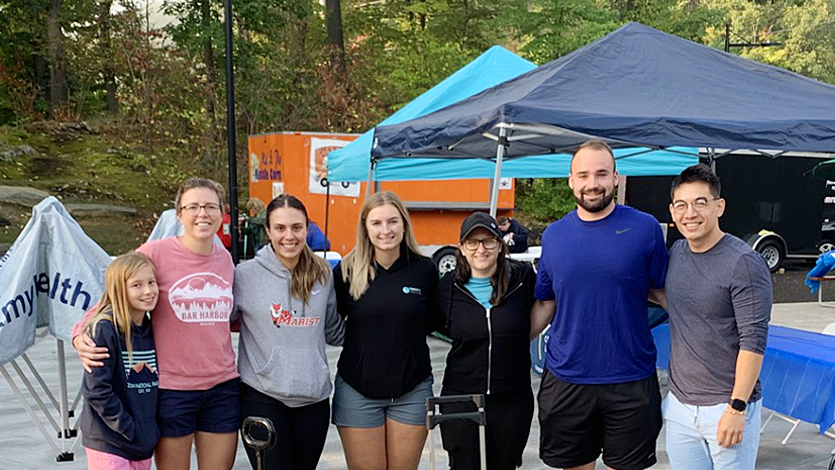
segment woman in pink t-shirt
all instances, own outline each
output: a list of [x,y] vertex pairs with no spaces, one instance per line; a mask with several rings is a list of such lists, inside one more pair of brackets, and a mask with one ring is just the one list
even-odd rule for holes
[[[158,360],[159,382],[158,419],[162,436],[155,450],[156,467],[161,470],[189,470],[192,444],[196,446],[199,469],[230,470],[234,463],[240,414],[239,381],[231,339],[229,320],[233,304],[232,290],[234,267],[231,257],[225,249],[213,243],[214,236],[221,224],[223,189],[218,183],[202,178],[190,178],[181,185],[176,198],[176,211],[184,229],[184,235],[146,242],[136,250],[149,256],[156,267],[160,299],[151,316]],[[107,357],[106,348],[97,347],[87,335],[81,335],[80,329],[74,332],[73,344],[86,369],[99,366],[103,358]]]

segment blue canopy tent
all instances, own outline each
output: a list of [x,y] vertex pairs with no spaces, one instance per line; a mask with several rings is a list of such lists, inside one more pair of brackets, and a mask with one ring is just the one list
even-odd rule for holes
[[[572,53],[437,112],[397,124],[376,127],[373,159],[422,158],[464,159],[496,154],[496,176],[503,174],[502,159],[567,152],[591,137],[601,138],[618,148],[640,147],[667,148],[673,146],[786,151],[832,151],[835,147],[835,87],[780,69],[719,51],[636,23],[629,23],[612,33]],[[496,190],[490,200],[495,207]]]
[[[335,182],[423,180],[448,179],[493,178],[496,164],[489,158],[470,159],[466,161],[430,158],[390,159],[375,161],[372,168],[371,150],[375,132],[371,129],[347,146],[329,153],[328,158],[328,179]],[[536,68],[534,64],[499,46],[495,46],[402,108],[379,125],[392,125],[437,111]],[[618,169],[621,174],[635,176],[675,174],[696,161],[698,157],[675,151],[651,151],[630,149],[617,151]],[[540,155],[508,162],[502,169],[501,176],[514,177],[564,177],[568,175],[570,155]],[[492,151],[485,155],[492,156]]]

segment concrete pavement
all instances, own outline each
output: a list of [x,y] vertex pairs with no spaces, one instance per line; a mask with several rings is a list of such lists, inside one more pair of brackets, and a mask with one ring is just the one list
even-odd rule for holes
[[[30,470],[51,469],[86,470],[86,460],[82,446],[77,449],[74,462],[56,463],[54,455],[5,380],[0,380],[0,470]],[[779,444],[792,425],[779,419],[773,419],[762,435],[757,468],[764,470],[810,469],[819,470],[827,469],[831,452],[835,446],[835,441],[818,434],[815,426],[802,422],[786,446]],[[772,314],[772,324],[820,332],[827,325],[835,321],[835,309],[825,308],[811,303],[775,304]],[[58,379],[56,341],[50,336],[39,339],[26,353],[43,376],[45,382],[55,389]],[[335,428],[331,427],[318,469],[333,470],[346,468],[341,446]],[[523,470],[549,469],[538,458],[539,425],[535,417],[525,452]],[[439,394],[445,358],[449,345],[433,338],[429,340],[435,380],[435,392]],[[71,401],[80,386],[81,368],[71,348],[67,347],[65,352]],[[653,469],[669,470],[662,431],[658,444],[659,463]],[[445,454],[440,447],[440,436],[435,430],[438,469],[448,468]],[[234,470],[245,470],[250,468],[240,443]],[[328,347],[329,363],[333,374],[340,349]],[[429,469],[427,445],[420,464],[420,470]],[[18,387],[23,388],[22,383],[10,366],[5,365]],[[35,413],[50,430],[50,435],[55,436],[39,409]],[[534,391],[538,390],[540,380],[534,375]],[[770,411],[764,410],[763,422]],[[598,469],[606,468],[599,461]],[[23,362],[18,358],[18,363],[25,369]],[[34,401],[29,397],[29,403],[34,407]],[[68,449],[72,442],[64,441]],[[196,459],[191,468],[196,469]],[[662,375],[662,386],[665,381]]]

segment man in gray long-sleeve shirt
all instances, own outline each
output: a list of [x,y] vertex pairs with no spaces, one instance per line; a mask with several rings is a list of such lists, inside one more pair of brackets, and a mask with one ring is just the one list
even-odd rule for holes
[[701,164],[686,169],[672,183],[670,210],[678,229],[685,238],[671,247],[665,288],[671,327],[670,392],[663,405],[666,428],[666,448],[673,470],[710,469],[754,469],[759,439],[761,396],[758,378],[765,350],[772,300],[771,276],[763,259],[739,238],[721,231],[718,221],[724,211],[725,201],[720,196],[720,181],[707,166]]

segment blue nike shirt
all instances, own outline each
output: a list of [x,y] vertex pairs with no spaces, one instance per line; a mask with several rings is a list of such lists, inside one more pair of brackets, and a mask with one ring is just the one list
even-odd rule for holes
[[647,321],[647,299],[650,288],[663,288],[667,264],[667,252],[659,223],[650,215],[626,206],[616,205],[614,211],[604,219],[591,222],[582,221],[575,210],[549,226],[542,236],[542,254],[539,261],[535,293],[537,300],[556,300],[556,311],[552,321],[545,366],[558,380],[578,384],[609,384],[643,380],[655,371],[656,351]]

